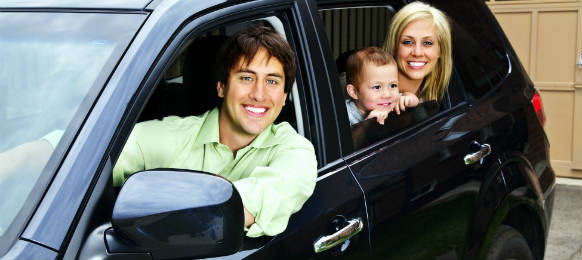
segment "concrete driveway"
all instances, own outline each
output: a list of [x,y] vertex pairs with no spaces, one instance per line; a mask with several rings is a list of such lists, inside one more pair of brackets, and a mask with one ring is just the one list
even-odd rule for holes
[[574,259],[578,260],[582,259],[582,180],[567,179],[558,177],[551,225],[546,249],[545,259]]

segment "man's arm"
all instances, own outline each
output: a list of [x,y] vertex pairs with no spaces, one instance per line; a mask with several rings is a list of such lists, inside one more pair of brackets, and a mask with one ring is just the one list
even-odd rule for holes
[[291,144],[287,143],[281,145],[268,166],[255,168],[249,177],[233,182],[241,196],[245,210],[245,225],[251,223],[253,215],[255,223],[250,226],[246,236],[255,237],[263,235],[268,235],[272,236],[280,233],[286,229],[289,218],[292,214],[298,211],[313,192],[315,186],[317,174],[317,164],[312,144],[301,137],[300,141]]
[[113,183],[114,187],[118,187],[122,186],[126,179],[132,174],[138,171],[145,169],[145,163],[144,159],[140,145],[138,141],[140,134],[140,126],[138,123],[134,128],[129,137],[113,169]]

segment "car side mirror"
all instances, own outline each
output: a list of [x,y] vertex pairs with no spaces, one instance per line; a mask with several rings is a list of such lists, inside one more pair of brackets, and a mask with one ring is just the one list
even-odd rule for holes
[[182,170],[157,169],[135,173],[127,180],[120,192],[115,204],[111,222],[114,229],[109,229],[105,236],[108,249],[113,253],[147,252],[155,259],[182,258],[193,258],[228,255],[236,252],[241,248],[244,231],[244,212],[240,196],[231,182],[219,176],[205,173]]

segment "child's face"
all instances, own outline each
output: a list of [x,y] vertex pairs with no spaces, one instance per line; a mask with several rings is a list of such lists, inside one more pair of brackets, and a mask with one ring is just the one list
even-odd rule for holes
[[395,64],[391,64],[379,66],[370,63],[364,64],[357,86],[348,85],[348,93],[352,98],[362,113],[365,114],[373,110],[392,110],[397,103],[399,97],[398,84],[398,72]]

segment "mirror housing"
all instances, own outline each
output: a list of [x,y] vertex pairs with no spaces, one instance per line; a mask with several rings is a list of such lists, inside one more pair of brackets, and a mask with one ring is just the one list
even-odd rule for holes
[[200,172],[181,170],[158,169],[135,173],[128,179],[122,188],[117,199],[113,210],[112,221],[113,230],[109,234],[114,236],[106,236],[107,248],[115,252],[109,253],[148,252],[154,259],[181,258],[193,258],[228,255],[238,251],[241,247],[244,234],[244,212],[241,198],[232,183],[220,176]]

